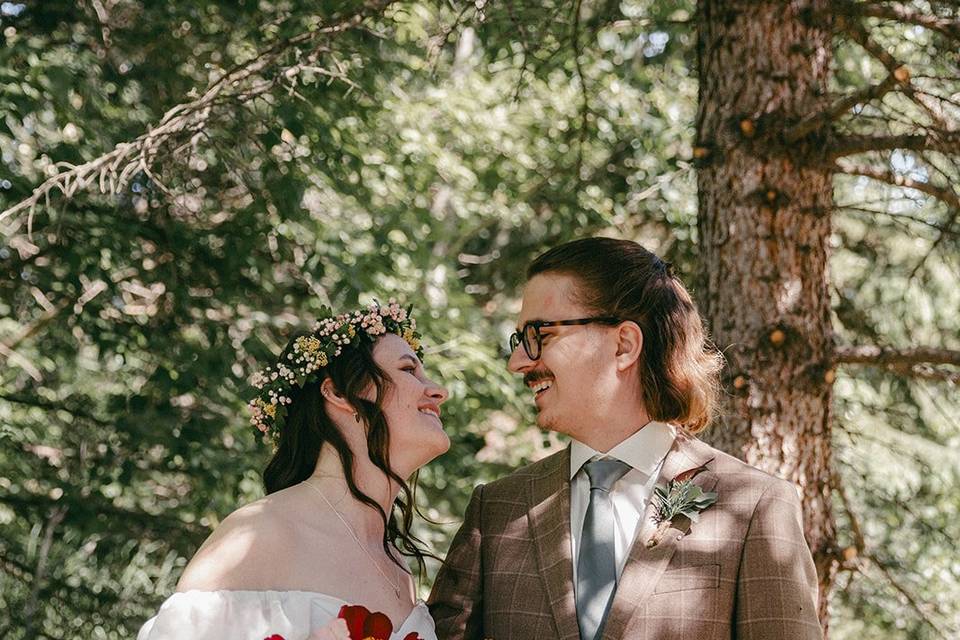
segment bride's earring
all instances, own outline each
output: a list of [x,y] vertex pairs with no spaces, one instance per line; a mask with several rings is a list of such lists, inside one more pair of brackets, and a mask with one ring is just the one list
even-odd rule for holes
[[359,413],[355,411],[353,414],[353,416],[356,422],[359,423],[360,421]]

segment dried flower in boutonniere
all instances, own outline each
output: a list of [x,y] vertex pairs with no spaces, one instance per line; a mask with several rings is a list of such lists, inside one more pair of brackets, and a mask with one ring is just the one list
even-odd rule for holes
[[654,487],[655,510],[653,516],[654,522],[658,525],[656,530],[646,543],[646,548],[651,548],[660,543],[664,534],[674,523],[679,516],[684,516],[692,522],[697,522],[701,512],[716,502],[717,494],[713,492],[704,492],[702,488],[692,482],[696,475],[705,470],[712,459],[703,465],[680,473],[670,481],[668,485],[658,484]]

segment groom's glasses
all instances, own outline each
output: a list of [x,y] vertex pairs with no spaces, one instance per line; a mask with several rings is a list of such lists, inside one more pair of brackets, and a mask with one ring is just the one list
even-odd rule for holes
[[593,323],[614,324],[621,322],[620,318],[606,316],[554,321],[532,321],[525,324],[521,330],[513,333],[508,340],[511,355],[521,343],[528,357],[532,360],[536,360],[540,358],[542,351],[542,339],[541,328],[545,327],[579,325],[584,325]]

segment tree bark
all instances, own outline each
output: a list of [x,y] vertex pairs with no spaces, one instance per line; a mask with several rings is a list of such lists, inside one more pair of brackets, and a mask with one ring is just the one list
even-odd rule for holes
[[706,435],[716,446],[766,471],[796,483],[803,502],[805,532],[816,562],[820,584],[819,615],[827,629],[827,600],[836,572],[835,523],[831,508],[831,384],[833,379],[831,319],[827,269],[832,202],[832,170],[816,157],[826,142],[816,132],[794,143],[785,143],[783,133],[806,117],[829,109],[828,86],[831,58],[831,26],[825,16],[830,0],[700,0],[698,7],[698,46],[700,94],[695,157],[699,164],[698,184],[700,245],[705,287],[698,297],[715,341],[727,357],[725,406],[721,424]]

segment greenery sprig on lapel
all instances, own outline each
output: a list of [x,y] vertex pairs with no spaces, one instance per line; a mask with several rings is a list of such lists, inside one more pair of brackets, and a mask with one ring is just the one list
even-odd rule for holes
[[673,524],[674,520],[680,516],[685,516],[692,522],[697,522],[701,512],[716,502],[718,495],[714,492],[704,492],[700,486],[693,484],[693,480],[713,459],[704,464],[678,474],[666,485],[659,483],[654,487],[655,510],[652,519],[658,525],[656,530],[646,543],[646,548],[652,548],[659,544],[664,534]]

